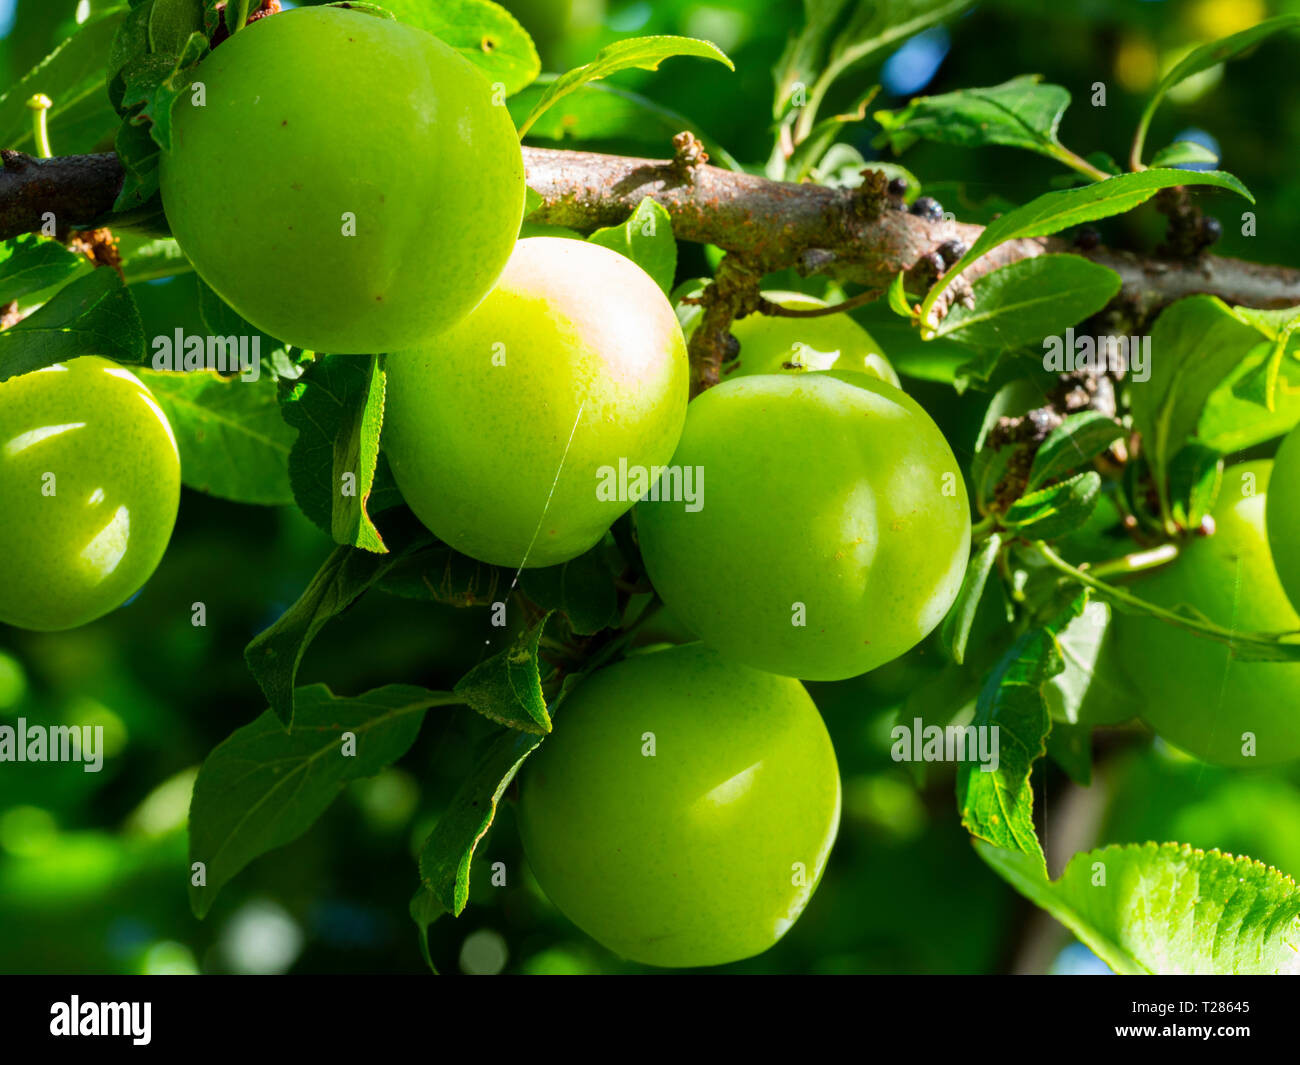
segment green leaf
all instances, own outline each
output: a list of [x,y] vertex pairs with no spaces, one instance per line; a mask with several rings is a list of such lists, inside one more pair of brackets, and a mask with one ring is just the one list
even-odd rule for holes
[[1256,328],[1274,342],[1269,357],[1250,372],[1241,376],[1233,383],[1233,394],[1243,400],[1262,406],[1271,413],[1276,411],[1280,384],[1286,353],[1292,337],[1300,326],[1300,307],[1271,311],[1263,311],[1238,306],[1233,312],[1240,320]]
[[47,113],[47,120],[52,130],[53,147],[56,152],[68,151],[67,146],[61,145],[59,119],[80,104],[104,92],[103,74],[106,57],[119,27],[126,17],[127,10],[124,4],[91,17],[35,67],[0,96],[0,146],[19,150],[31,150],[34,142],[31,111],[25,106],[28,99],[39,92],[49,96],[53,105]]
[[[171,149],[172,113],[177,102],[190,91],[199,63],[208,52],[208,42],[202,33],[194,32],[176,55],[154,54],[127,67],[124,73],[123,92],[120,106],[129,116],[128,121],[133,124],[147,123],[150,136],[161,150]],[[137,170],[142,167],[142,158],[138,157],[132,162]]]
[[940,632],[940,640],[948,648],[954,663],[963,664],[967,645],[972,627],[989,578],[1002,547],[1002,537],[994,532],[980,547],[970,560],[962,585],[956,600],[943,622]]
[[159,176],[160,150],[150,131],[150,126],[122,122],[117,131],[114,146],[124,170],[124,181],[112,208],[113,214],[144,209],[151,201],[161,213],[161,199],[159,193]]
[[352,547],[339,547],[329,557],[296,602],[269,627],[253,639],[245,648],[245,661],[268,701],[271,709],[287,726],[293,723],[295,714],[294,695],[297,670],[308,646],[326,623],[344,611],[369,588],[382,578],[405,553],[427,545],[433,537],[422,530],[414,531],[404,549],[382,556]]
[[1176,453],[1169,465],[1168,478],[1171,513],[1180,527],[1190,530],[1198,528],[1213,511],[1221,488],[1224,465],[1223,454],[1197,441],[1192,441]]
[[500,5],[489,0],[442,0],[432,5],[426,0],[384,0],[383,5],[400,21],[426,30],[452,47],[481,70],[490,82],[503,84],[506,95],[516,93],[533,82],[541,71],[540,59],[531,37],[512,14]]
[[787,48],[777,66],[777,92],[773,117],[780,119],[791,104],[794,91],[800,85],[811,86],[800,113],[800,133],[808,133],[827,91],[848,71],[970,5],[971,0],[857,0],[847,3],[842,0],[805,0],[806,28]]
[[112,39],[107,62],[106,81],[108,94],[112,104],[119,112],[125,83],[125,72],[129,67],[147,60],[151,53],[149,38],[149,22],[152,8],[147,4],[134,5],[122,21]]
[[1231,174],[1219,171],[1149,170],[1138,173],[1126,173],[1082,187],[1048,192],[991,222],[972,246],[930,291],[922,307],[922,316],[927,322],[936,299],[965,268],[996,246],[1008,240],[1046,236],[1073,226],[1126,212],[1144,202],[1161,189],[1181,185],[1206,185],[1228,189],[1254,203],[1254,198],[1242,183]]
[[189,882],[191,909],[199,919],[208,913],[220,889],[254,859],[299,837],[321,816],[349,781],[374,775],[404,755],[416,738],[427,708],[460,703],[454,695],[407,685],[390,685],[353,698],[335,696],[324,684],[300,688],[298,719],[288,730],[270,709],[218,745],[203,762],[194,786],[189,819],[190,861],[204,864],[204,883]]
[[1279,372],[1274,397],[1275,409],[1271,411],[1266,407],[1237,397],[1234,393],[1237,384],[1242,377],[1259,372],[1261,366],[1273,357],[1274,345],[1263,343],[1257,345],[1212,393],[1207,400],[1196,431],[1206,445],[1225,454],[1244,450],[1286,434],[1300,421],[1300,359],[1285,358]]
[[[247,17],[253,5],[253,0],[228,0],[225,6],[224,15],[224,22],[227,32],[233,35],[243,29],[246,24]],[[356,5],[357,9],[369,14],[377,14],[372,5],[364,2]],[[339,6],[339,3],[330,3],[323,6]]]
[[1288,14],[1264,20],[1245,30],[1195,49],[1174,66],[1162,80],[1141,116],[1135,137],[1131,158],[1135,165],[1140,163],[1146,135],[1153,117],[1164,97],[1171,88],[1188,78],[1232,58],[1276,32],[1300,27],[1300,15]]
[[0,333],[0,381],[68,359],[94,353],[129,365],[141,362],[146,351],[140,315],[133,298],[114,270],[102,267],[73,280],[40,308],[21,321]]
[[153,280],[159,280],[192,272],[193,268],[175,240],[170,238],[153,238],[131,233],[122,233],[119,248],[123,258],[123,271],[128,285]]
[[868,161],[851,145],[841,142],[831,145],[814,168],[809,171],[807,177],[817,183],[827,187],[855,189],[861,187],[865,180],[865,171],[875,171],[884,176],[886,182],[900,177],[908,184],[903,199],[903,203],[911,203],[920,195],[921,182],[912,172],[899,164],[874,160]]
[[1049,882],[1042,868],[1024,855],[977,844],[978,854],[1015,889],[1061,922],[1118,974],[1154,974],[1300,975],[1300,888],[1289,877],[1252,859],[1198,850],[1187,845],[1146,843],[1107,847],[1074,855],[1059,880]]
[[299,432],[291,452],[289,470],[294,496],[303,512],[338,543],[380,553],[387,550],[367,506],[375,484],[383,413],[385,382],[378,356],[326,355],[313,362],[282,401],[285,420]]
[[1115,419],[1096,410],[1088,410],[1067,415],[1060,426],[1051,432],[1036,453],[1030,472],[1027,487],[1031,491],[1039,489],[1049,482],[1065,476],[1071,471],[1090,462],[1125,435],[1124,427]]
[[[1051,633],[1064,668],[1046,681],[1043,689],[1049,713],[1057,723],[1077,724],[1080,708],[1093,685],[1111,619],[1110,607],[1104,602],[1091,601],[1058,633]],[[1110,679],[1103,674],[1098,683]]]
[[[603,83],[588,83],[569,94],[536,119],[529,132],[530,138],[557,141],[589,142],[616,140],[622,143],[644,145],[658,154],[677,132],[690,131],[704,145],[711,163],[735,171],[743,171],[743,166],[716,140],[689,118],[638,93]],[[559,75],[544,74],[534,84],[508,100],[511,114],[517,125],[529,116]]]
[[389,5],[370,2],[370,0],[332,0],[322,6],[329,7],[341,7],[356,11],[385,20],[396,21],[395,15],[388,9]]
[[873,144],[890,147],[899,154],[921,139],[963,147],[977,147],[994,144],[1020,148],[1055,157],[1062,151],[1057,133],[1063,113],[1070,103],[1070,92],[1061,86],[1042,83],[1041,75],[1022,75],[992,87],[965,89],[940,95],[916,97],[900,109],[876,111],[873,116],[883,129]]
[[409,903],[409,913],[419,930],[418,940],[422,956],[433,974],[439,975],[430,953],[428,942],[428,929],[436,920],[446,912],[431,892],[419,887]]
[[998,767],[987,773],[977,761],[966,760],[957,764],[957,800],[963,824],[974,836],[998,847],[1020,852],[1045,874],[1045,858],[1033,824],[1033,793],[1030,781],[1032,764],[1045,753],[1050,724],[1041,688],[1044,682],[1064,668],[1051,635],[1041,628],[1020,636],[987,677],[980,690],[972,724],[977,729],[993,730],[998,739]]
[[895,314],[910,321],[915,317],[913,310],[908,301],[904,285],[905,273],[900,270],[890,285],[887,294],[888,305]]
[[[468,902],[470,866],[476,848],[492,824],[499,801],[525,759],[542,742],[540,736],[504,728],[497,733],[453,798],[449,806],[422,847],[419,860],[422,893],[448,913],[458,917]],[[422,909],[427,913],[432,907],[427,900]]]
[[1030,540],[1051,540],[1067,534],[1082,526],[1095,508],[1101,487],[1101,476],[1094,471],[1088,471],[1052,486],[1023,496],[1009,507],[1004,516],[1004,523],[1013,528],[1018,536]]
[[269,505],[293,504],[293,495],[288,476],[288,458],[296,435],[281,417],[275,380],[267,375],[251,381],[224,377],[210,369],[180,373],[140,369],[137,373],[154,394],[172,426],[179,444],[183,484],[190,488],[236,502]]
[[166,55],[179,54],[193,33],[202,34],[204,29],[203,0],[153,0],[148,26],[148,35],[151,48],[154,52]]
[[1217,166],[1219,162],[1219,155],[1197,142],[1191,141],[1177,141],[1156,153],[1151,162],[1152,168],[1165,168],[1207,164],[1211,166]]
[[679,36],[653,36],[620,40],[601,49],[593,61],[561,75],[549,86],[519,129],[520,137],[524,137],[538,117],[556,102],[586,83],[607,77],[621,70],[632,68],[657,70],[663,60],[676,56],[693,56],[715,60],[734,70],[734,64],[721,50],[709,42]]
[[616,624],[619,619],[617,597],[611,574],[603,559],[603,545],[599,545],[570,562],[555,566],[527,569],[522,572],[520,586],[523,593],[543,610],[558,611],[565,615],[574,634],[582,636],[592,635]]
[[[805,180],[815,169],[834,169],[838,161],[834,157],[827,164],[827,158],[835,148],[846,149],[844,156],[850,159],[855,156],[861,159],[861,154],[847,144],[836,145],[835,142],[847,126],[863,122],[866,117],[866,109],[881,89],[875,84],[857,98],[847,110],[817,123],[806,138],[799,143],[794,152],[786,162],[783,173],[778,176],[795,183]],[[908,189],[913,190],[919,186],[910,180]]]
[[666,294],[671,292],[677,264],[677,249],[672,230],[671,217],[665,208],[647,196],[642,200],[628,220],[621,225],[596,230],[588,237],[588,241],[618,252],[644,269]]
[[935,337],[949,336],[974,345],[1008,349],[1038,342],[1041,338],[1059,333],[1106,306],[1119,290],[1122,279],[1109,268],[1072,254],[1046,254],[1014,262],[979,277],[972,287],[973,309],[956,303],[934,333]]
[[538,650],[545,625],[552,613],[548,613],[530,628],[520,633],[510,647],[476,665],[457,682],[453,691],[472,709],[493,721],[516,730],[542,735],[551,732],[552,725],[542,690],[538,661]]
[[493,604],[501,599],[499,589],[509,583],[512,575],[503,569],[470,558],[441,543],[434,543],[399,559],[377,582],[377,587],[384,592],[406,598],[436,602],[457,607]]
[[1259,344],[1259,334],[1216,297],[1199,295],[1183,299],[1164,309],[1151,328],[1152,367],[1149,381],[1130,381],[1129,393],[1134,425],[1142,437],[1144,453],[1151,465],[1158,490],[1164,492],[1168,463],[1195,430],[1209,396],[1235,366]]
[[0,244],[0,305],[55,285],[68,278],[86,264],[85,259],[69,250],[56,240],[47,239],[28,234]]
[[811,84],[824,66],[829,43],[837,22],[851,0],[804,0],[804,25],[798,34],[792,34],[773,72],[775,84],[772,118],[779,122],[791,104],[791,99],[797,90],[804,89]]

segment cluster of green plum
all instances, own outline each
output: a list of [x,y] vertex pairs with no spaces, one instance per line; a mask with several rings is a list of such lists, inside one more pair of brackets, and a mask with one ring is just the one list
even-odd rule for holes
[[[741,322],[742,370],[690,405],[686,339],[670,301],[642,268],[616,252],[575,239],[518,237],[524,204],[523,160],[511,118],[487,81],[458,53],[422,31],[348,9],[300,9],[253,23],[214,50],[198,71],[202,92],[180,102],[159,177],[171,230],[203,280],[257,328],[300,347],[336,353],[387,351],[384,448],[405,501],[439,538],[473,558],[510,567],[557,565],[589,551],[634,504],[645,562],[660,594],[705,643],[629,658],[588,678],[562,706],[561,725],[526,772],[519,815],[526,848],[543,888],[578,924],[625,956],[660,965],[717,964],[763,951],[795,921],[820,877],[839,822],[840,786],[831,740],[799,679],[853,677],[905,652],[937,624],[958,590],[969,546],[969,512],[959,467],[936,426],[906,393],[872,340],[849,320]],[[175,519],[179,488],[176,442],[147,388],[126,371],[91,356],[17,378],[0,388],[3,493],[29,520],[10,523],[3,548],[17,575],[0,593],[0,619],[40,630],[77,626],[113,610],[141,586],[159,561]],[[665,467],[697,471],[695,507],[671,496],[641,503]],[[347,131],[364,131],[366,151],[327,150]],[[641,478],[608,490],[610,470],[639,470]]]
[[[585,678],[559,706],[558,726],[524,770],[518,819],[529,860],[546,894],[579,926],[624,957],[664,966],[720,964],[764,951],[796,921],[820,879],[839,824],[840,780],[829,735],[801,681],[852,678],[900,657],[936,628],[957,596],[969,555],[972,524],[963,476],[939,428],[906,392],[872,338],[848,318],[749,317],[735,324],[741,362],[725,381],[690,401],[686,338],[670,300],[633,261],[595,244],[555,237],[519,238],[525,180],[516,130],[491,85],[457,52],[420,30],[353,10],[307,8],[259,20],[220,45],[200,66],[203,103],[181,101],[161,168],[162,196],[172,230],[200,276],[251,324],[303,349],[341,353],[386,351],[387,394],[382,444],[406,503],[437,537],[474,559],[515,568],[559,565],[592,549],[629,509],[648,575],[665,604],[701,642],[634,654]],[[123,604],[157,567],[175,520],[180,484],[176,441],[149,390],[127,371],[90,355],[0,384],[0,496],[5,502],[0,621],[46,631],[81,625]],[[1198,718],[1175,694],[1195,684],[1203,700],[1228,684],[1259,711],[1260,753],[1295,757],[1280,739],[1288,707],[1269,707],[1268,686],[1295,682],[1296,667],[1221,661],[1203,640],[1192,652],[1173,651],[1187,636],[1165,625],[1136,622],[1118,646],[1141,664],[1133,678],[1159,678],[1144,715],[1179,743]],[[1267,471],[1255,467],[1258,494],[1223,507],[1217,536],[1191,546],[1177,568],[1147,581],[1152,600],[1173,603],[1193,584],[1208,614],[1231,605],[1242,580],[1252,584],[1249,606],[1225,620],[1256,628],[1300,628],[1273,572],[1262,527]],[[1291,439],[1277,459],[1269,518],[1292,530],[1300,518],[1300,444]],[[1150,667],[1159,661],[1192,663],[1176,684]],[[817,302],[793,293],[768,293],[772,302],[802,310]],[[1289,557],[1281,579],[1300,595],[1300,561]]]

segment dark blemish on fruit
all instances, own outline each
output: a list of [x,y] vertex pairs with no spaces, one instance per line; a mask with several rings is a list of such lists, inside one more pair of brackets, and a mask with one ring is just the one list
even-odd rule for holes
[[288,124],[287,119],[283,119],[281,123],[282,127],[287,125]]
[[481,41],[481,47],[482,51],[489,54],[493,52],[497,46],[495,41],[490,37],[484,37]]

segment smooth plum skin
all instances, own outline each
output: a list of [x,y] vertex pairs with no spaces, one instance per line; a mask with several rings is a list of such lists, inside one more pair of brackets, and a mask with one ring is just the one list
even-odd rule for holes
[[[103,358],[84,357],[0,382],[0,499],[5,503],[0,525],[0,622],[38,631],[56,631],[80,626],[110,612],[131,597],[153,573],[164,553],[177,516],[180,487],[179,454],[172,430],[146,385],[126,370]],[[54,495],[44,494],[50,473],[53,477]]]
[[[196,108],[187,94],[175,107],[172,150],[161,155],[161,192],[169,224],[200,276],[243,317],[271,335],[313,351],[378,352],[419,344],[466,315],[488,291],[510,254],[522,216],[524,192],[522,157],[515,129],[504,104],[494,103],[492,87],[470,62],[430,34],[408,25],[346,9],[300,8],[254,22],[217,47],[199,66],[207,104]],[[355,215],[355,236],[344,236],[345,211]]]
[[[867,331],[846,314],[838,313],[816,318],[793,318],[753,314],[733,322],[730,331],[740,344],[738,364],[728,377],[776,373],[797,373],[831,370],[863,373],[901,388],[897,374],[878,344]],[[825,301],[803,293],[783,291],[766,291],[761,295],[771,302],[790,309],[808,310],[829,306]]]
[[386,358],[387,392],[383,443],[399,488],[413,511],[436,536],[468,556],[497,565],[537,567],[559,564],[588,551],[636,499],[599,499],[598,471],[621,460],[648,468],[668,463],[682,431],[689,388],[689,367],[682,332],[666,296],[646,273],[624,256],[603,247],[567,239],[529,238],[519,242],[496,288],[466,320],[425,348],[395,353]]
[[[922,408],[902,391],[862,374],[813,373],[748,377],[726,381],[692,400],[674,465],[704,469],[703,506],[692,514],[679,503],[643,501],[635,508],[640,544],[650,578],[663,600],[691,631],[735,661],[776,673],[813,680],[839,680],[868,672],[913,648],[942,620],[960,588],[971,547],[969,506],[959,466],[943,436]],[[803,626],[795,624],[797,602],[806,609]]]
[[[1231,767],[1274,765],[1300,758],[1300,663],[1247,661],[1231,658],[1227,646],[1151,618],[1116,613],[1116,646],[1124,672],[1132,680],[1143,705],[1142,717],[1160,736],[1204,761]],[[1217,624],[1243,632],[1300,631],[1300,620],[1278,581],[1265,535],[1264,516],[1272,462],[1258,460],[1226,470],[1222,494],[1214,514],[1215,535],[1189,541],[1176,561],[1131,585],[1133,594],[1167,609],[1190,605]],[[1242,755],[1242,732],[1254,732],[1257,752],[1253,758]],[[1242,495],[1243,474],[1254,474],[1256,495]]]
[[1289,434],[1277,452],[1266,506],[1266,523],[1270,547],[1278,576],[1293,606],[1300,611],[1300,426]]
[[[833,748],[815,704],[798,682],[730,663],[698,643],[632,656],[585,679],[558,710],[554,732],[524,767],[518,820],[528,860],[546,894],[569,919],[612,951],[641,963],[665,967],[718,965],[759,954],[778,940],[802,913],[821,876],[838,828],[842,792]],[[644,756],[645,733],[654,733],[655,755]]]

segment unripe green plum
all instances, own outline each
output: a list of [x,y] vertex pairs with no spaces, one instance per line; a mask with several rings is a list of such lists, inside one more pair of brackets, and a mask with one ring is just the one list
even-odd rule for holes
[[1300,427],[1296,427],[1283,442],[1277,453],[1267,498],[1266,521],[1270,549],[1279,578],[1293,605],[1300,611]]
[[[1143,703],[1142,718],[1161,736],[1204,761],[1227,766],[1252,766],[1284,763],[1300,757],[1300,663],[1240,660],[1232,657],[1227,646],[1156,619],[1116,613],[1116,645],[1124,671],[1133,682]],[[1300,620],[1277,579],[1266,537],[1264,518],[1272,462],[1255,460],[1225,471],[1223,492],[1213,515],[1216,527],[1213,536],[1188,540],[1177,560],[1132,584],[1132,593],[1163,608],[1190,607],[1219,625],[1237,632],[1276,632],[1300,630]],[[1255,756],[1243,754],[1243,733],[1254,734]]]
[[574,923],[615,953],[646,964],[669,967],[717,965],[756,955],[774,944],[800,916],[820,879],[838,827],[841,793],[834,750],[815,705],[800,683],[732,664],[698,643],[631,656],[584,679],[558,709],[554,732],[524,767],[518,821],[528,860],[546,894]]
[[454,49],[420,29],[351,9],[302,7],[252,23],[216,48],[197,69],[205,97],[198,107],[189,93],[176,104],[171,150],[161,155],[161,194],[171,229],[200,276],[243,317],[272,336],[307,349],[331,352],[378,352],[420,344],[465,316],[489,290],[510,254],[521,221],[524,192],[522,159],[514,124],[484,76]]
[[916,402],[894,387],[863,374],[764,375],[728,380],[693,399],[673,466],[703,471],[702,501],[693,512],[674,501],[642,502],[636,510],[640,546],[654,587],[687,628],[732,659],[771,672],[814,680],[843,680],[889,662],[919,643],[943,618],[960,588],[969,555],[971,528],[967,496],[958,463],[939,430]]
[[0,499],[5,504],[0,520],[0,622],[41,631],[63,630],[85,624],[120,606],[146,582],[163,556],[177,516],[180,488],[179,455],[173,432],[149,389],[132,373],[105,359],[87,356],[0,382]]
[[531,238],[520,240],[498,284],[473,314],[429,346],[389,355],[384,444],[398,486],[413,511],[440,539],[473,558],[498,565],[538,567],[558,564],[586,552],[651,485],[627,478],[627,494],[617,482],[620,465],[647,471],[668,463],[682,431],[690,383],[685,341],[668,300],[652,279],[631,260],[603,247],[567,239]]
[[[730,331],[740,344],[739,361],[728,377],[788,372],[796,373],[827,370],[861,372],[900,388],[899,378],[878,344],[865,329],[845,313],[809,318],[771,316],[755,313],[733,322]],[[762,292],[764,298],[782,307],[798,311],[828,307],[825,301],[803,293],[782,291]]]

